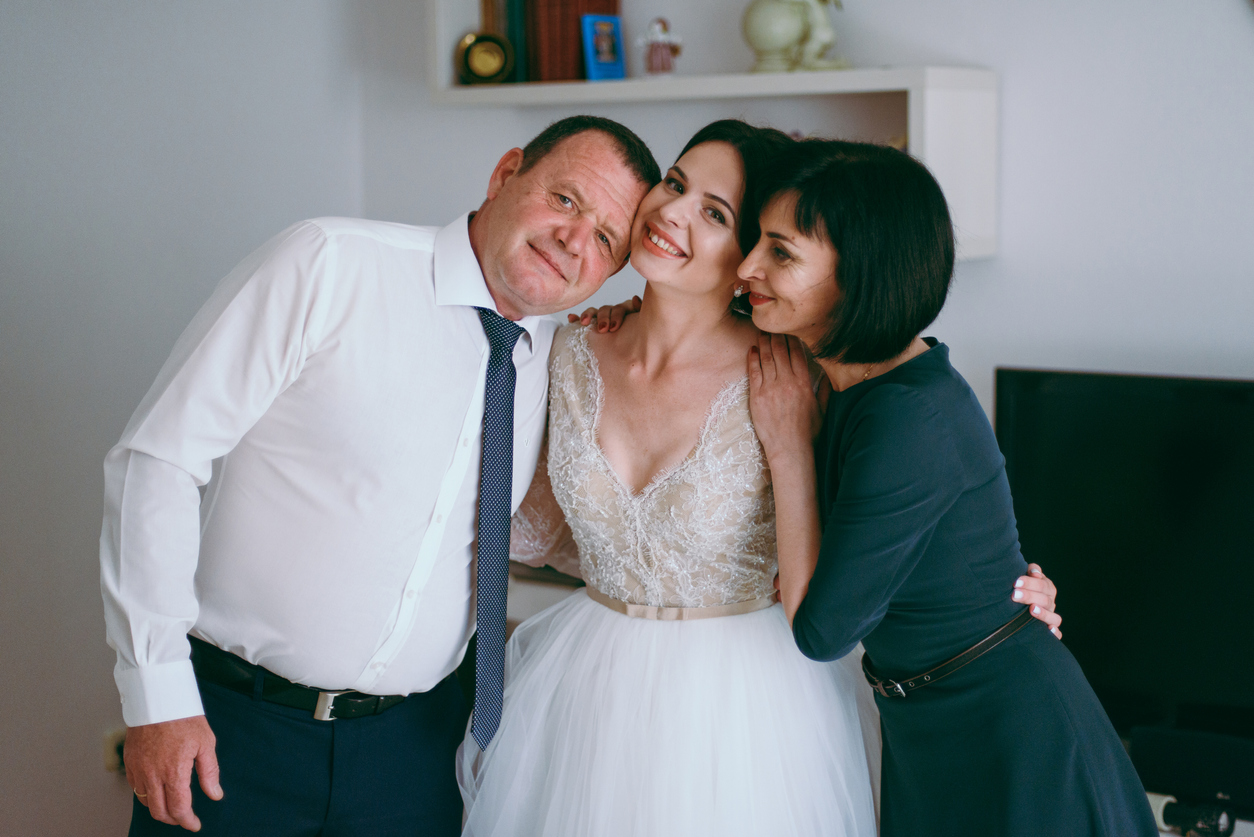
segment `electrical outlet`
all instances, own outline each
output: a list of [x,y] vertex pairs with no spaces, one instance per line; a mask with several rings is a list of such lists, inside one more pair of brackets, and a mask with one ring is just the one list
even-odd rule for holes
[[127,729],[124,725],[110,729],[103,735],[103,757],[105,770],[125,775],[125,768],[123,758],[123,746]]

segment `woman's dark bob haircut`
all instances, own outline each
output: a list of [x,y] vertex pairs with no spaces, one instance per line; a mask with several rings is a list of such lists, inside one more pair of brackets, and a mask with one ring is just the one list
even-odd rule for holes
[[946,301],[954,266],[954,235],[947,205],[938,183],[922,164],[899,150],[870,144],[828,140],[800,140],[778,159],[761,197],[763,207],[774,200],[796,200],[794,223],[798,230],[811,239],[830,241],[837,253],[836,283],[841,293],[822,341],[811,349],[816,356],[853,364],[875,364],[897,357],[936,318]]

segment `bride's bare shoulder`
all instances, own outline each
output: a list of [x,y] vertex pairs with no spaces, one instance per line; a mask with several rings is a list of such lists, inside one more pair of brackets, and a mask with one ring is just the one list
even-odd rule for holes
[[611,331],[599,329],[595,323],[588,326],[572,325],[573,328],[582,329],[581,333],[593,355],[599,359],[616,356],[621,353],[627,344],[632,342],[641,327],[639,317],[626,317],[618,329]]

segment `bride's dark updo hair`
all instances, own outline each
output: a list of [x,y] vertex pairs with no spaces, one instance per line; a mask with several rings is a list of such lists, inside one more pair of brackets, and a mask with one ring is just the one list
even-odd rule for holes
[[[779,157],[797,142],[777,129],[756,127],[738,119],[725,119],[710,123],[694,134],[680,153],[680,157],[696,146],[710,142],[723,142],[733,147],[741,159],[744,171],[744,193],[741,206],[737,213],[737,240],[743,255],[747,255],[757,243],[760,235],[759,217],[769,185],[765,176]],[[732,310],[739,314],[748,315],[751,309],[745,297],[733,299]]]

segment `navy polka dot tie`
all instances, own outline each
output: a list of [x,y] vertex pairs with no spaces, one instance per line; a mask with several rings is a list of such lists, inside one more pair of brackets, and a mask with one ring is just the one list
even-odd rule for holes
[[483,448],[480,479],[478,527],[476,620],[477,626],[476,672],[472,734],[481,749],[485,750],[498,728],[502,712],[506,621],[506,601],[512,484],[514,405],[516,374],[512,356],[514,346],[523,329],[492,311],[480,308],[478,313],[491,347],[486,377],[483,425]]

